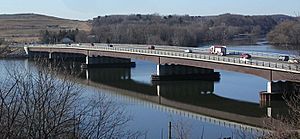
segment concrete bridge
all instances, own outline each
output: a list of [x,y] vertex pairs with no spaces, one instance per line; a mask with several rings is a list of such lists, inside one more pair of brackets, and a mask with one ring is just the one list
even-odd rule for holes
[[[253,56],[252,60],[246,61],[242,60],[237,56],[232,55],[224,56],[219,56],[200,51],[198,51],[189,53],[182,51],[187,48],[182,47],[158,46],[154,49],[148,49],[147,45],[116,44],[111,45],[103,44],[96,44],[92,46],[91,44],[75,44],[71,45],[59,44],[54,45],[47,45],[25,46],[24,48],[27,54],[31,55],[31,54],[35,53],[43,54],[49,57],[49,60],[58,54],[77,54],[85,57],[85,65],[103,64],[103,60],[100,59],[107,58],[114,59],[116,60],[106,60],[104,64],[119,63],[117,64],[130,63],[130,59],[137,59],[151,61],[157,63],[157,71],[156,76],[175,75],[178,69],[182,69],[179,73],[184,75],[203,74],[214,73],[209,69],[216,69],[239,72],[248,74],[252,74],[266,79],[269,81],[267,85],[267,93],[271,93],[273,81],[287,81],[300,82],[300,65],[287,63],[286,61],[278,61],[274,58],[259,56],[257,57]],[[181,67],[179,68],[173,65],[181,65]],[[200,70],[197,68],[203,68],[207,70]],[[190,67],[188,68],[182,68],[185,66]],[[198,67],[196,68],[190,68],[191,67]],[[173,70],[176,67],[177,69]]]
[[[277,108],[270,108],[262,107],[256,103],[240,101],[219,96],[214,93],[214,81],[194,81],[160,82],[156,84],[147,84],[135,81],[131,79],[131,75],[130,68],[92,68],[90,69],[79,70],[81,71],[80,79],[75,81],[108,91],[108,95],[116,96],[120,99],[123,99],[137,103],[166,112],[178,114],[202,121],[236,129],[240,129],[255,132],[268,132],[264,123],[265,115],[269,116],[268,112],[273,113]],[[274,115],[276,115],[275,111]]]

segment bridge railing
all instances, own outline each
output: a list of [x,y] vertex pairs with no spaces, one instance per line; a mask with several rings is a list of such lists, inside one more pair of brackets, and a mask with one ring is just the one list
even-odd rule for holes
[[[298,59],[300,59],[300,56],[296,55],[287,54],[277,53],[271,52],[273,53],[262,52],[252,51],[248,51],[232,50],[227,50],[227,54],[232,55],[230,54],[234,55],[238,55],[242,54],[247,53],[251,55],[256,57],[267,58],[278,59],[280,55],[281,56],[288,56]],[[205,53],[209,52],[209,48],[195,48],[192,50],[195,50],[197,52],[201,52]]]
[[285,54],[277,53],[269,53],[263,52],[247,51],[242,51],[232,50],[228,50],[229,55],[231,53],[235,53],[240,54],[247,53],[251,55],[256,57],[267,58],[278,59],[280,55],[281,56],[289,56],[295,58],[300,59],[300,57],[296,55]]
[[[255,57],[267,58],[278,59],[279,56],[287,55],[293,58],[300,59],[300,56],[298,55],[286,54],[270,52],[272,53],[263,52],[251,51],[231,50],[227,49],[227,54],[232,55],[230,54],[237,55],[247,53]],[[155,46],[159,49],[156,50],[160,50],[160,48],[168,49],[181,52],[185,50],[186,49],[190,49],[194,52],[205,53],[209,53],[209,48],[193,48],[185,47],[163,46]],[[129,48],[133,48],[138,49],[147,48],[148,45],[127,44],[114,44],[114,46],[123,47],[125,46]],[[66,44],[55,44],[55,46],[65,46],[70,47],[70,46],[74,47],[79,46],[77,47],[87,46],[91,44],[74,44],[70,45]],[[98,46],[102,47],[107,46],[107,44],[103,43],[99,43],[94,46]],[[46,46],[52,46],[54,45],[48,44],[43,45]],[[40,46],[40,44],[36,44],[34,45],[30,45],[33,46]]]
[[[187,53],[180,51],[173,51],[145,49],[132,48],[118,47],[109,47],[106,45],[102,46],[90,46],[84,45],[79,47],[76,45],[67,46],[65,45],[52,45],[52,47],[56,47],[60,48],[62,47],[67,48],[82,49],[95,50],[109,51],[120,52],[131,53],[147,55],[153,55],[169,57],[180,58],[196,60],[208,61],[213,62],[231,64],[239,65],[244,66],[250,66],[264,68],[270,68],[276,70],[295,72],[299,73],[300,71],[300,65],[298,64],[294,64],[275,62],[266,61],[251,59],[244,59],[233,57],[221,56],[213,55],[202,53]],[[48,48],[49,46],[44,45]]]

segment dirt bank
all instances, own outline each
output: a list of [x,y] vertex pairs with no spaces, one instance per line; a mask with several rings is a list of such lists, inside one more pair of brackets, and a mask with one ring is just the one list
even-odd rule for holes
[[14,47],[4,46],[0,46],[0,58],[26,58],[27,56],[23,47]]

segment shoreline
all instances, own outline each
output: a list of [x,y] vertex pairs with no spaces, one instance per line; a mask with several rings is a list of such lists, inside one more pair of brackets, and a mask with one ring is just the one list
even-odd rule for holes
[[0,49],[0,59],[24,59],[28,57],[25,52],[26,51],[22,48],[24,47],[13,47],[5,46],[1,46]]

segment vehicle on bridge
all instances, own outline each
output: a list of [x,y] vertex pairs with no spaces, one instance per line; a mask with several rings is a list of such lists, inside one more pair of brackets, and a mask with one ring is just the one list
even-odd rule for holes
[[184,52],[188,53],[192,53],[192,50],[190,49],[185,49]]
[[153,45],[149,46],[148,45],[148,49],[155,49],[155,46]]
[[288,64],[289,63],[297,64],[300,63],[300,60],[295,58],[292,58],[288,60]]
[[289,60],[289,56],[287,56],[281,55],[283,56],[279,56],[278,59],[280,61],[288,61]]
[[216,45],[214,45],[210,47],[210,53],[212,54],[216,54],[221,56],[225,56],[226,54],[226,46]]
[[246,62],[252,62],[250,61],[251,55],[247,53],[244,53],[240,55],[240,60]]
[[244,53],[240,55],[240,58],[246,59],[250,59],[251,57],[251,55],[247,53]]

